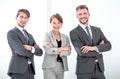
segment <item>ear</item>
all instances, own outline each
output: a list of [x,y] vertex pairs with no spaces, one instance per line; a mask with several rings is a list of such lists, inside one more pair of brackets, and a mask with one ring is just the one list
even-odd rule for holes
[[17,17],[14,18],[17,20]]
[[90,13],[87,14],[90,16]]
[[63,25],[63,23],[60,24]]
[[76,14],[77,19],[78,17],[78,15]]

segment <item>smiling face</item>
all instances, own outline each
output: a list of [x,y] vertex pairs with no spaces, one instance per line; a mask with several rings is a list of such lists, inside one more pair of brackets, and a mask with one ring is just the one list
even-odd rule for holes
[[27,13],[21,12],[20,12],[18,16],[16,18],[17,23],[20,27],[24,28],[27,23],[29,18],[28,17],[26,14]]
[[56,18],[54,17],[51,22],[50,25],[51,23],[52,29],[53,31],[58,32],[59,32],[60,28],[62,27],[62,23]]
[[79,9],[76,11],[77,15],[77,17],[80,23],[86,25],[88,24],[88,22],[90,14],[88,10],[84,8],[85,9]]
[[52,31],[56,32],[60,32],[59,31],[62,26],[63,22],[63,20],[60,14],[56,13],[57,14],[53,14],[50,18],[50,23],[52,27]]

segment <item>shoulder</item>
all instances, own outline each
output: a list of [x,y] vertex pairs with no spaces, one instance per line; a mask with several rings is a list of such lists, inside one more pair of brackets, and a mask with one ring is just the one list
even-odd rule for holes
[[96,26],[90,26],[92,30],[93,29],[96,30],[101,31],[101,28]]
[[7,35],[12,34],[17,34],[15,32],[15,28],[11,29],[7,32]]
[[69,35],[74,35],[78,32],[80,31],[78,30],[82,30],[81,29],[79,25],[77,26],[73,29],[70,31]]
[[97,33],[102,33],[102,31],[100,27],[95,26],[91,26],[91,29],[95,31]]
[[70,31],[75,31],[81,26],[77,26]]
[[44,40],[49,39],[50,39],[51,35],[50,36],[50,32],[45,32],[44,35]]
[[66,34],[60,33],[62,37],[68,37]]
[[67,34],[65,34],[61,33],[61,38],[65,40],[69,40],[69,38]]
[[50,32],[46,32],[45,31],[44,36],[51,37],[53,35],[52,31],[48,31]]
[[17,37],[17,34],[14,28],[10,30],[7,32],[7,38],[13,38]]
[[73,32],[77,31],[79,27],[80,26],[77,26],[71,30],[70,29],[70,33]]
[[100,27],[90,25],[90,27],[96,29],[100,29]]

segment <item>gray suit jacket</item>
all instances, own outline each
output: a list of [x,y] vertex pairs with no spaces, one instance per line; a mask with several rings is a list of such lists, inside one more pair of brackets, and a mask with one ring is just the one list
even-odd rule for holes
[[[104,70],[103,58],[102,54],[100,54],[95,51],[90,52],[85,54],[81,52],[81,48],[80,50],[81,47],[86,45],[91,46],[97,46],[97,47],[99,51],[99,52],[103,52],[107,51],[111,49],[111,44],[104,35],[100,28],[92,26],[90,26],[91,28],[92,33],[93,37],[93,44],[91,44],[88,36],[85,31],[84,31],[80,25],[77,26],[77,27],[70,32],[70,37],[73,45],[77,53],[77,61],[76,74],[79,73],[89,73],[93,72],[94,68],[94,62],[96,58],[97,60],[98,58],[99,62],[100,71],[103,72]],[[101,40],[104,40],[104,44],[99,45],[101,44],[99,44]]]
[[[56,67],[56,63],[57,53],[57,49],[58,45],[54,36],[51,30],[49,33],[46,33],[43,46],[45,51],[45,54],[42,66],[43,70],[45,68],[51,68]],[[64,51],[59,55],[62,57],[63,63],[64,67],[63,65],[65,71],[69,69],[68,68],[67,56],[70,55],[71,51]],[[62,46],[70,45],[70,44],[69,40],[67,36],[63,34],[59,34],[61,35]],[[53,46],[53,47],[48,46],[48,42],[52,42]]]
[[34,74],[35,74],[34,64],[33,57],[35,55],[41,56],[43,52],[42,53],[42,49],[38,48],[35,48],[35,52],[34,54],[27,50],[22,46],[25,45],[29,45],[34,46],[36,44],[34,39],[31,34],[28,33],[29,39],[28,43],[22,32],[16,27],[14,28],[7,33],[7,35],[8,43],[11,49],[12,53],[12,55],[9,66],[8,74],[10,77],[12,73],[24,73],[26,70],[28,66],[28,57],[32,63],[33,68],[34,72],[33,70]]

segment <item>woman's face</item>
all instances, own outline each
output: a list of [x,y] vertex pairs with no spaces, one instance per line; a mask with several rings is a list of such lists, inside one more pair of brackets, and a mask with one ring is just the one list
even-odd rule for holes
[[52,30],[57,32],[58,31],[59,31],[62,26],[62,24],[57,18],[53,18],[50,24],[51,24],[52,28]]

